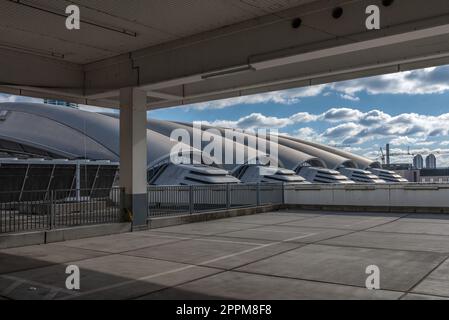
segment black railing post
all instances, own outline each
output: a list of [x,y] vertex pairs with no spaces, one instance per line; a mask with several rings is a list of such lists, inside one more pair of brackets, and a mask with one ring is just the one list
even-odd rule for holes
[[121,215],[121,221],[124,222],[131,222],[130,219],[128,212],[126,210],[126,203],[125,188],[120,188],[119,191],[119,203]]
[[230,193],[231,189],[231,185],[229,184],[230,183],[226,184],[226,208],[228,211],[231,207],[231,202],[230,204],[231,199],[231,195]]
[[193,214],[194,210],[194,196],[193,191],[194,193],[193,187],[191,184],[189,187],[189,214]]
[[55,204],[55,192],[54,190],[50,190],[50,220],[49,229],[51,230],[55,228],[55,209],[56,211]]
[[147,218],[151,217],[150,216],[150,198],[151,200],[150,195],[150,187],[148,184],[146,188],[147,196],[147,204],[146,208],[147,214]]
[[285,183],[283,182],[281,187],[282,195],[282,203],[280,204],[285,205]]

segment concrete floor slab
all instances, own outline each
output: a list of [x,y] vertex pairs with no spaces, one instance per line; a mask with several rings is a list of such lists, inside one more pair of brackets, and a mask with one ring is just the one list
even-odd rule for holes
[[396,219],[405,217],[411,214],[407,213],[403,213],[381,212],[377,212],[355,211],[331,211],[301,210],[287,210],[287,212],[294,212],[297,214],[314,216],[318,217],[319,216],[327,217],[325,216],[334,216],[357,217],[361,218],[365,217],[386,218],[396,218]]
[[368,231],[370,232],[359,232],[320,242],[320,244],[343,246],[353,246],[371,248],[373,248],[419,251],[425,251],[443,253],[449,253],[449,237],[447,236],[411,234],[389,233]]
[[363,217],[385,218],[394,218],[396,219],[403,218],[409,215],[409,213],[405,213],[383,212],[375,212],[355,211],[351,212],[343,211],[326,211],[328,212],[323,212],[323,216],[337,216],[354,217],[365,218]]
[[408,294],[401,298],[401,300],[449,300],[449,298],[434,296],[429,295],[413,294]]
[[210,222],[204,222],[188,224],[174,226],[158,229],[156,229],[157,231],[167,233],[183,234],[194,235],[214,235],[237,230],[244,230],[260,226],[256,224],[242,223],[232,223],[224,222],[221,220]]
[[449,297],[449,260],[447,260],[437,268],[423,281],[413,290],[414,293],[418,293],[423,294],[440,296]]
[[399,220],[386,225],[375,227],[369,231],[392,232],[401,233],[418,234],[441,235],[449,236],[449,224],[445,223],[440,223],[436,222],[432,223],[428,222],[424,223],[416,222],[411,222]]
[[272,226],[266,226],[245,230],[231,232],[225,233],[220,236],[225,237],[243,239],[276,241],[286,241],[300,243],[310,243],[343,235],[344,235],[352,231],[348,230],[326,229],[299,227],[280,225]]
[[[295,210],[224,219],[145,231],[86,239],[39,246],[0,250],[0,297],[18,299],[126,299],[141,298],[150,299],[173,298],[184,299],[207,298],[254,299],[429,299],[449,296],[449,263],[445,262],[449,255],[449,225],[444,216],[436,215],[323,212],[302,210]],[[67,264],[75,264],[81,269],[81,292],[65,290],[66,270]],[[381,288],[387,291],[370,291],[365,288],[366,267],[373,264],[378,265],[381,271]]]
[[297,214],[311,216],[320,216],[330,214],[334,214],[335,212],[336,211],[317,210],[297,209],[286,209],[275,212],[275,213],[290,214]]
[[299,220],[307,219],[312,217],[304,215],[283,215],[266,214],[262,215],[250,216],[245,216],[235,217],[223,220],[223,222],[242,223],[247,223],[261,225],[272,225],[286,223]]
[[202,299],[226,299],[259,300],[268,299],[281,300],[318,299],[339,299],[343,300],[352,299],[398,299],[401,294],[396,292],[382,291],[371,291],[363,288],[359,288],[330,284],[290,279],[286,279],[261,275],[247,274],[236,272],[226,272],[202,279],[174,288],[167,289],[159,292],[142,297],[141,299],[175,299],[179,300]]
[[238,242],[239,243],[227,242],[210,242],[191,240],[178,243],[169,244],[132,251],[125,253],[129,255],[140,257],[152,258],[190,264],[199,264],[203,262],[219,258],[225,256],[238,253],[258,246],[257,244]]
[[177,243],[169,244],[132,251],[125,253],[128,255],[165,260],[182,263],[201,265],[224,269],[231,269],[290,250],[300,247],[300,244],[288,243],[270,243],[260,244],[252,242],[233,241],[228,238],[227,240],[220,240],[213,238],[205,238]]
[[393,221],[397,219],[397,217],[375,216],[370,216],[364,215],[360,216],[350,215],[337,215],[327,215],[316,217],[312,219],[299,220],[282,224],[288,226],[312,227],[319,228],[330,228],[350,230],[362,230],[370,228],[384,224]]
[[279,210],[279,211],[263,213],[266,215],[286,216],[290,216],[297,217],[297,216],[310,218],[320,216],[326,213],[318,211],[297,210]]
[[66,273],[65,273],[66,265],[62,264],[0,276],[0,287],[3,291],[2,295],[17,299],[66,299],[70,298],[86,299],[127,299],[137,297],[158,290],[219,272],[218,270],[164,261],[119,255],[111,255],[103,257],[80,261],[71,263],[79,267],[81,276],[81,290],[76,292],[65,290]]
[[364,287],[367,276],[365,272],[368,266],[375,265],[380,268],[381,275],[381,288],[386,290],[405,291],[410,289],[421,280],[435,267],[444,260],[445,256],[435,253],[385,250],[381,249],[338,247],[319,245],[309,245],[243,267],[236,270],[253,273],[295,278],[305,280],[311,280]]
[[135,233],[129,233],[92,238],[83,239],[63,242],[57,244],[62,246],[69,247],[86,249],[99,251],[107,253],[117,253],[134,250],[147,247],[155,246],[167,243],[181,241],[183,240],[173,237],[169,237],[159,236],[156,234],[148,232],[137,232]]
[[444,214],[440,213],[442,214],[412,214],[408,215],[402,219],[400,220],[406,222],[427,223],[445,223],[449,224],[449,216],[448,214]]
[[75,261],[97,257],[105,255],[104,253],[78,248],[65,248],[52,243],[47,245],[40,245],[8,249],[0,250],[0,274],[15,272],[22,270],[37,268],[53,264],[63,263],[71,261]]

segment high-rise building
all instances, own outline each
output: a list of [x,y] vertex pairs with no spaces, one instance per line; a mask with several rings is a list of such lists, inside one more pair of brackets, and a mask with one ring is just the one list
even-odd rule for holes
[[419,154],[415,156],[413,160],[413,167],[416,169],[423,169],[424,167],[424,160],[422,156],[422,155]]
[[426,168],[429,169],[435,169],[437,167],[437,163],[436,158],[434,154],[431,154],[426,157]]

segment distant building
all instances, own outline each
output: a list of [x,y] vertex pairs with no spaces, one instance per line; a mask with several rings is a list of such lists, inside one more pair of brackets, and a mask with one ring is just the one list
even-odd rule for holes
[[388,170],[394,171],[402,177],[406,179],[410,182],[420,182],[420,171],[419,169],[415,169],[413,165],[409,163],[392,163],[394,164],[387,165],[383,165],[383,169]]
[[409,163],[393,163],[389,165],[385,165],[381,166],[386,170],[399,171],[411,170],[412,169],[412,165]]
[[397,171],[399,174],[410,182],[418,183],[422,181],[422,179],[420,175],[421,171],[422,170],[416,169],[411,169],[413,170],[403,171]]
[[449,183],[449,168],[440,168],[438,169],[422,169],[420,173],[420,179],[422,183]]
[[433,154],[431,154],[426,157],[426,169],[435,169],[437,168],[437,164],[435,155]]
[[413,159],[413,167],[416,169],[423,169],[424,167],[424,160],[422,156],[423,155],[417,154]]
[[51,99],[44,99],[44,103],[47,104],[62,106],[63,106],[74,108],[78,108],[78,104],[66,102],[66,101]]

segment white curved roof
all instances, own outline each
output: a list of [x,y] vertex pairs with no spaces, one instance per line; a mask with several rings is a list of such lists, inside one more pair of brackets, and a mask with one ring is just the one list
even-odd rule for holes
[[[104,160],[119,161],[119,120],[112,117],[71,108],[43,104],[29,103],[0,103],[0,110],[8,110],[5,120],[0,121],[0,139],[15,142],[54,153],[60,157],[65,157],[70,159],[83,158],[94,160]],[[148,153],[148,162],[150,166],[169,156],[172,148],[176,144],[167,137],[147,129]]]
[[[119,118],[70,108],[43,104],[27,103],[0,103],[0,111],[7,111],[6,117],[0,121],[0,150],[2,143],[15,143],[25,146],[47,151],[56,157],[72,159],[83,158],[94,160],[104,160],[119,161]],[[333,169],[343,166],[355,168],[374,166],[375,162],[365,158],[343,151],[311,142],[304,141],[287,137],[279,137],[278,153],[280,165],[290,169],[295,169],[304,164],[326,167]],[[148,149],[147,153],[149,167],[167,160],[173,147],[178,142],[170,140],[170,134],[174,129],[183,128],[191,132],[193,125],[175,122],[156,120],[150,120],[148,125],[151,130],[147,130]],[[249,148],[243,145],[237,152],[244,152],[247,161]],[[233,169],[237,165],[229,165],[226,169]]]

